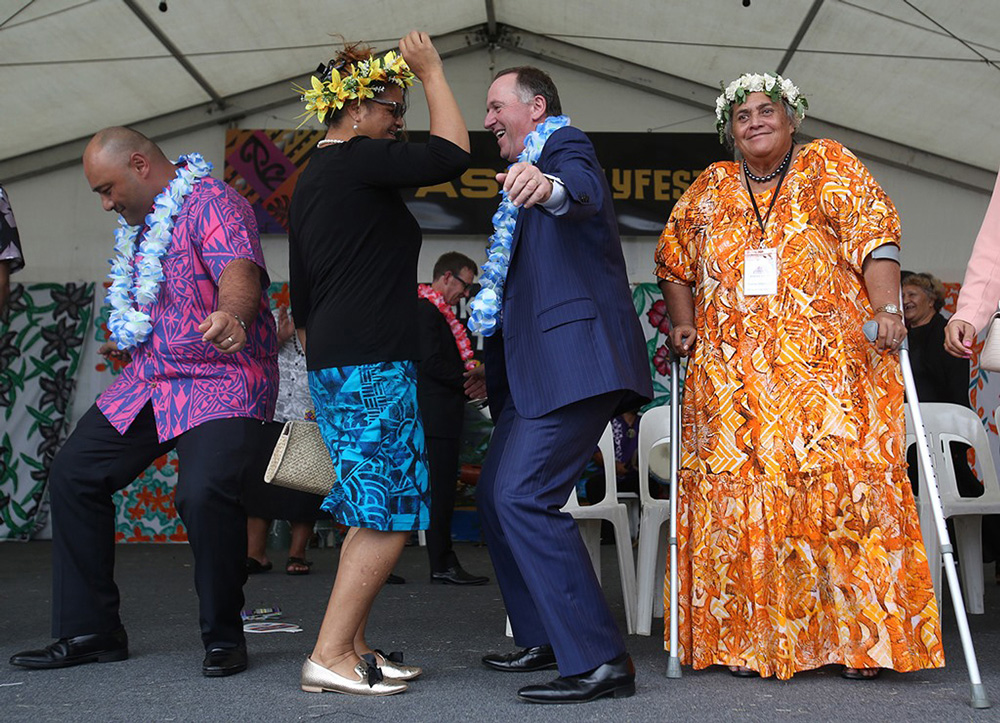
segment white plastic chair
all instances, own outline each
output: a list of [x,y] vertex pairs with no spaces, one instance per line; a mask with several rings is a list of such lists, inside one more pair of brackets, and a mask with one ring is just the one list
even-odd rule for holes
[[[988,438],[981,419],[974,411],[961,405],[944,403],[921,403],[921,413],[928,436],[938,483],[943,515],[947,519],[953,519],[956,551],[968,614],[982,614],[984,610],[984,588],[982,554],[982,515],[1000,513],[1000,486]],[[965,443],[975,450],[984,492],[981,497],[963,497],[959,494],[950,446],[952,442]],[[929,562],[935,595],[940,600],[941,586],[941,549],[934,522],[925,503],[925,479],[921,470],[918,495],[922,534]],[[907,443],[913,436],[913,421],[906,405]],[[1000,418],[999,408],[994,411],[994,418]]]
[[583,507],[579,503],[574,489],[562,511],[570,514],[577,520],[581,535],[587,548],[598,579],[601,577],[600,561],[601,547],[601,520],[607,520],[613,525],[626,615],[626,627],[629,634],[635,634],[636,572],[632,549],[628,510],[626,505],[618,500],[614,442],[612,428],[610,424],[604,430],[598,445],[604,461],[605,495],[600,501]]
[[647,410],[640,419],[638,448],[639,490],[641,504],[638,542],[636,634],[650,636],[653,615],[661,619],[664,615],[663,600],[663,587],[666,569],[666,538],[661,532],[662,527],[669,519],[669,501],[652,498],[649,491],[649,464],[651,452],[660,447],[667,449],[671,443],[670,416],[670,407],[665,405]]

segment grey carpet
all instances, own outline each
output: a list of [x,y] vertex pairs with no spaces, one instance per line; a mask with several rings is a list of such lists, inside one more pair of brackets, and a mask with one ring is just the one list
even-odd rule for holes
[[[968,680],[950,601],[944,600],[945,647],[949,665],[944,669],[910,674],[885,673],[878,681],[845,681],[832,668],[801,674],[790,681],[735,679],[724,670],[685,671],[681,680],[666,680],[661,621],[654,621],[654,636],[627,638],[637,669],[637,695],[625,700],[603,700],[580,706],[534,706],[518,702],[514,694],[519,686],[552,678],[553,672],[507,676],[483,668],[478,659],[485,652],[510,650],[514,646],[504,635],[504,611],[496,583],[470,589],[428,584],[425,551],[409,546],[396,570],[407,578],[407,585],[387,586],[378,599],[369,629],[371,642],[384,649],[406,651],[406,661],[424,666],[426,673],[402,695],[374,700],[299,691],[299,667],[312,646],[331,586],[336,563],[336,549],[310,550],[315,565],[310,576],[290,577],[283,574],[284,553],[272,552],[276,570],[251,577],[246,587],[247,606],[280,606],[286,621],[300,624],[305,632],[249,635],[250,669],[230,678],[208,679],[200,676],[201,652],[189,549],[183,545],[120,545],[116,573],[121,590],[123,618],[130,636],[131,656],[128,661],[47,671],[27,671],[0,662],[0,721],[294,721],[298,720],[509,721],[526,719],[542,721],[725,721],[764,720],[829,721],[919,721],[1000,720],[1000,588],[993,584],[993,565],[987,565],[986,614],[970,618],[983,678],[996,709],[975,712],[968,706]],[[50,543],[0,544],[0,655],[49,643]],[[613,548],[605,547],[603,575],[609,600],[624,629],[624,616]],[[491,575],[487,549],[469,543],[455,546],[467,570]]]

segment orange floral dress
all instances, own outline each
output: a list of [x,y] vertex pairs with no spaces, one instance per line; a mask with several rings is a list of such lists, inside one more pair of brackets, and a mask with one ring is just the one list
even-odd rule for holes
[[[693,287],[698,342],[687,367],[682,418],[683,445],[678,508],[681,661],[700,669],[714,664],[747,666],[763,675],[787,679],[797,672],[829,664],[908,671],[944,665],[939,616],[905,463],[902,381],[896,356],[878,353],[862,334],[862,324],[874,315],[863,285],[862,262],[875,247],[900,241],[899,219],[893,204],[855,155],[833,140],[807,143],[791,163],[763,237],[736,162],[715,163],[702,173],[676,205],[658,243],[655,258],[658,277]],[[778,252],[777,294],[745,297],[742,277],[745,250],[772,247]],[[763,218],[774,191],[755,195]]]

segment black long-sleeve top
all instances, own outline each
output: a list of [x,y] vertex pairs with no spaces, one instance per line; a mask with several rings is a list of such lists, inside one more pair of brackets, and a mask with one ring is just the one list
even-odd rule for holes
[[387,361],[416,360],[420,354],[417,326],[416,268],[421,244],[421,230],[402,200],[399,189],[443,183],[461,174],[469,165],[470,154],[443,138],[432,136],[426,144],[356,137],[345,143],[317,149],[298,180],[291,202],[289,244],[290,296],[293,318],[307,333],[307,368],[313,370]]
[[954,357],[944,349],[944,344],[946,320],[940,313],[936,313],[927,324],[917,327],[911,327],[908,331],[908,339],[911,365],[918,396],[921,402],[941,402],[958,404],[970,408],[969,395],[970,369],[968,360]]

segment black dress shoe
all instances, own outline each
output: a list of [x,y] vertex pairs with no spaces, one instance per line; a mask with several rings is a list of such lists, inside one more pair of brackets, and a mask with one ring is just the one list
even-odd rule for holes
[[525,686],[518,691],[518,697],[522,700],[534,703],[583,703],[607,696],[620,698],[632,696],[635,692],[635,670],[631,658],[626,652],[590,672],[572,676],[560,677],[548,684]]
[[12,656],[9,662],[13,665],[36,669],[63,668],[91,662],[113,662],[128,659],[128,638],[123,627],[111,633],[84,635],[61,639],[40,650],[23,651]]
[[387,576],[386,584],[405,584],[406,580],[402,577],[391,573]]
[[490,577],[473,575],[464,570],[461,566],[455,565],[442,572],[431,572],[431,584],[470,585],[483,585],[490,581]]
[[556,657],[550,644],[523,649],[509,654],[488,654],[482,658],[483,664],[493,669],[508,672],[530,672],[553,668],[557,667]]
[[203,662],[202,672],[205,677],[222,677],[231,675],[247,670],[247,653],[244,646],[228,648],[217,647],[207,651]]

